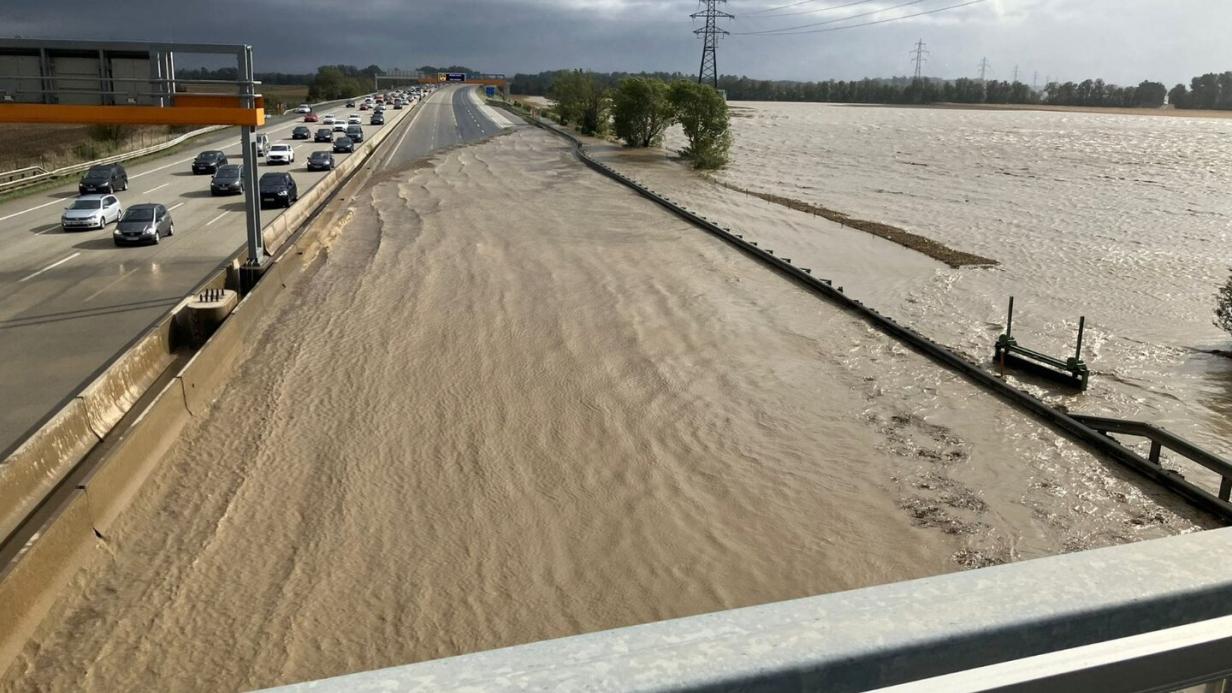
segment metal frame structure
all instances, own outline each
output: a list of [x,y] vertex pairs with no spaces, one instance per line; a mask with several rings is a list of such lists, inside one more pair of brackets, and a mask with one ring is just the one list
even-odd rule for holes
[[693,32],[703,38],[703,48],[698,81],[703,84],[710,82],[714,88],[718,90],[717,44],[720,36],[727,36],[729,32],[718,27],[718,19],[733,19],[734,15],[718,9],[720,3],[726,3],[728,0],[701,0],[705,8],[689,16],[694,19],[704,19],[704,25]]
[[[41,39],[0,39],[0,123],[42,123],[198,125],[239,125],[241,130],[248,257],[244,270],[248,287],[264,265],[264,255],[256,181],[257,154],[253,136],[255,128],[265,123],[264,101],[254,77],[252,46],[243,44],[189,44]],[[177,54],[231,55],[236,59],[237,79],[233,81],[176,79],[175,68]],[[140,70],[145,64],[145,76],[125,76],[117,72]],[[190,86],[199,86],[203,92],[187,93]]]
[[1088,388],[1090,373],[1088,367],[1082,358],[1082,345],[1085,328],[1085,316],[1080,316],[1075,352],[1074,356],[1063,360],[1019,345],[1017,341],[1012,335],[1012,325],[1014,305],[1014,298],[1010,296],[1005,333],[999,336],[994,346],[994,361],[1002,367],[1013,366],[1074,386],[1084,391]]

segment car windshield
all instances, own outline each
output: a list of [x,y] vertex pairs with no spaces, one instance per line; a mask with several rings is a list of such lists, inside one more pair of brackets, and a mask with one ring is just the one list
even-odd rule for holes
[[95,210],[100,209],[102,205],[101,200],[96,199],[86,200],[77,200],[71,205],[70,209],[77,210]]
[[290,149],[289,145],[274,145],[272,148],[273,151],[287,151]]
[[330,154],[326,152],[315,152],[309,157],[313,160],[323,160],[329,158]]
[[85,178],[89,180],[104,180],[109,178],[111,173],[110,169],[91,169],[86,173]]
[[213,159],[221,157],[222,152],[218,151],[207,151],[199,154],[198,159],[206,160]]
[[277,187],[281,187],[285,181],[281,174],[264,174],[260,180],[260,185],[262,188]]
[[218,179],[228,179],[239,178],[240,172],[238,168],[222,168],[214,175]]
[[154,208],[130,208],[124,215],[123,220],[127,222],[149,222],[154,220]]

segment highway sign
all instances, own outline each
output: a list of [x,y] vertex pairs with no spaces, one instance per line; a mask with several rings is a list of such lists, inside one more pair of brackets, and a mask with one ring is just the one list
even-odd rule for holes
[[496,96],[496,87],[490,85],[486,87],[486,96],[491,98]]
[[446,73],[446,77],[445,81],[450,82],[462,82],[466,81],[466,73]]

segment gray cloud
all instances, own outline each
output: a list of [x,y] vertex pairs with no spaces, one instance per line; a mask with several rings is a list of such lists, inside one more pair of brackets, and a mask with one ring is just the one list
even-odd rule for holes
[[[254,44],[259,70],[308,71],[325,62],[410,68],[424,64],[459,63],[492,72],[536,71],[564,67],[586,67],[602,70],[695,70],[701,50],[688,15],[697,9],[697,0],[350,0],[124,0],[123,4],[78,0],[4,0],[0,5],[0,34],[68,38],[193,41]],[[719,65],[722,73],[786,79],[854,78],[908,73],[907,51],[921,37],[932,52],[927,74],[948,77],[974,75],[980,58],[988,57],[996,78],[1009,79],[1016,64],[1022,79],[1101,77],[1122,84],[1150,78],[1171,84],[1205,71],[1232,69],[1232,46],[1221,34],[1232,22],[1232,4],[1224,0],[986,0],[980,4],[905,21],[831,32],[790,35],[733,35],[720,44]],[[817,23],[880,8],[882,12],[846,21],[854,24],[952,4],[957,0],[920,0],[908,7],[885,9],[904,0],[876,0],[845,9],[828,9],[851,0],[820,0],[766,12],[791,0],[732,0],[727,6],[738,18],[725,26],[735,34]],[[843,26],[839,21],[814,28]]]

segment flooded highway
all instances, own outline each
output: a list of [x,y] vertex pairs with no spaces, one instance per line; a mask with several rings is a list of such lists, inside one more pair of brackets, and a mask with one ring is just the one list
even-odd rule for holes
[[382,172],[351,203],[354,213],[319,265],[283,292],[210,415],[193,421],[0,684],[0,690],[236,690],[304,680],[642,622],[797,597],[1201,529],[1212,525],[1162,492],[1093,457],[865,325],[577,163],[562,142],[539,130],[523,129]]

